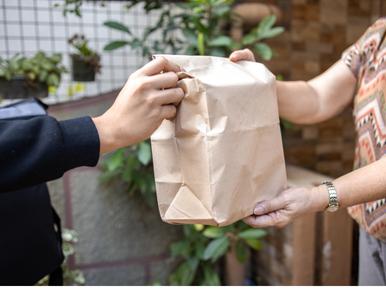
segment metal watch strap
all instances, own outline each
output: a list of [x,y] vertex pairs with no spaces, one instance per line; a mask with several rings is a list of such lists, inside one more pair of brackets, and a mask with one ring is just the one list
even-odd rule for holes
[[329,197],[329,202],[328,206],[326,210],[330,212],[334,212],[338,210],[339,208],[339,203],[336,189],[334,185],[331,181],[325,181],[321,183],[325,185],[326,185]]

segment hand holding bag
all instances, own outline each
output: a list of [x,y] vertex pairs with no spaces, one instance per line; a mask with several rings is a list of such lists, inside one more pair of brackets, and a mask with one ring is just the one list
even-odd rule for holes
[[185,90],[185,97],[178,106],[176,118],[172,120],[165,120],[151,137],[158,204],[161,216],[165,222],[179,224],[201,224],[225,226],[252,214],[255,204],[259,201],[273,197],[286,187],[286,174],[279,123],[275,82],[275,78],[262,64],[250,62],[233,63],[224,58],[201,56],[182,56],[162,55],[168,60],[180,66],[185,71],[180,76],[179,86]]

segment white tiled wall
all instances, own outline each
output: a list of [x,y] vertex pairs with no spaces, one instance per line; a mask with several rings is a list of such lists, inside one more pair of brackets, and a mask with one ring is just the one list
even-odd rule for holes
[[126,47],[112,52],[103,52],[103,47],[111,40],[126,38],[124,33],[113,31],[103,26],[103,22],[107,20],[117,20],[126,23],[134,33],[140,35],[143,30],[149,22],[155,21],[155,15],[146,15],[139,5],[128,12],[124,8],[124,3],[120,1],[104,1],[105,7],[100,6],[101,1],[84,1],[81,18],[69,13],[65,18],[60,8],[54,7],[54,3],[61,3],[65,1],[57,0],[0,0],[0,57],[9,57],[17,53],[21,53],[29,56],[34,54],[37,50],[42,50],[48,53],[59,52],[63,54],[63,62],[70,70],[70,60],[69,55],[72,51],[66,40],[76,33],[84,34],[90,40],[89,45],[102,54],[102,69],[95,83],[84,83],[77,87],[84,88],[84,92],[79,92],[72,96],[68,94],[69,88],[74,86],[69,73],[63,76],[62,83],[55,95],[50,96],[47,102],[60,102],[75,98],[94,95],[112,90],[121,87],[130,73],[146,61]]

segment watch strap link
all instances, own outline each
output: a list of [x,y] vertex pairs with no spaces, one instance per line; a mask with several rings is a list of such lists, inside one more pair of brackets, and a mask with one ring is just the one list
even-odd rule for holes
[[325,181],[321,183],[325,185],[326,185],[329,197],[329,201],[327,209],[327,211],[332,212],[337,211],[339,208],[339,204],[338,197],[336,189],[334,185],[331,181]]

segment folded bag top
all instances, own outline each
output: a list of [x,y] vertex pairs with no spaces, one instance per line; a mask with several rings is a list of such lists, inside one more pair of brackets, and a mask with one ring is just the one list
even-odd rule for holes
[[162,219],[166,222],[176,224],[202,224],[224,226],[235,222],[253,213],[253,208],[257,202],[273,196],[286,187],[286,176],[279,122],[275,82],[275,77],[262,64],[246,61],[234,63],[225,58],[204,56],[161,55],[179,66],[185,71],[180,74],[179,86],[185,91],[185,97],[178,106],[176,118],[172,120],[165,120],[151,137],[158,205]]

